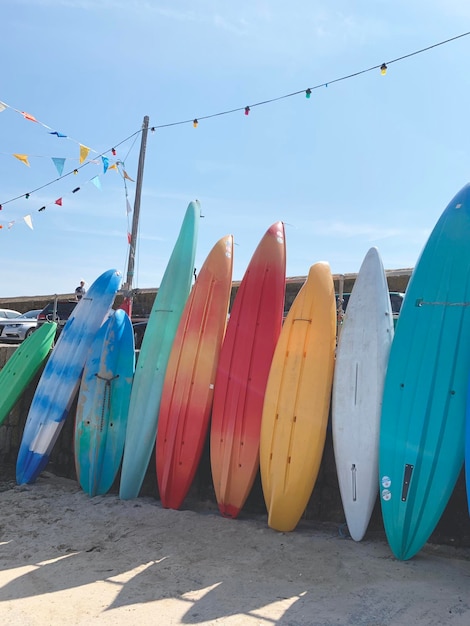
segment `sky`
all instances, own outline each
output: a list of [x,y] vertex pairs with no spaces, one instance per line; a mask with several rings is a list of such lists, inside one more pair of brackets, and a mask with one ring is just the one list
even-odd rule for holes
[[[126,277],[143,117],[156,129],[147,136],[133,288],[158,288],[189,202],[198,198],[202,206],[195,266],[199,269],[215,243],[229,233],[235,238],[233,279],[240,281],[257,246],[269,226],[280,219],[286,225],[287,277],[306,276],[312,264],[327,260],[334,274],[357,272],[370,246],[377,246],[386,270],[414,267],[434,225],[451,199],[469,180],[470,129],[468,124],[470,35],[395,62],[390,61],[470,31],[470,4],[465,0],[288,0],[237,0],[1,0],[0,9],[3,54],[0,99],[7,106],[0,114],[0,246],[3,270],[0,285],[0,298],[71,293],[83,277],[88,287],[102,272],[115,267]],[[104,171],[103,156],[118,167]],[[91,150],[80,164],[80,145]],[[297,95],[253,106],[298,91]],[[12,155],[27,155],[29,166]],[[388,61],[386,76],[377,68]],[[352,78],[335,80],[375,67]],[[317,85],[309,99],[304,91]],[[62,177],[54,158],[63,164]],[[197,129],[190,121],[199,118]]]

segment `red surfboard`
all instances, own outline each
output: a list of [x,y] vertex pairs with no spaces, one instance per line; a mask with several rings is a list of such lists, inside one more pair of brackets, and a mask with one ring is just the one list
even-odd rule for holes
[[219,359],[215,382],[210,439],[211,468],[218,507],[223,516],[233,518],[237,517],[246,500],[253,485],[259,466],[259,451],[261,420],[266,384],[275,347],[281,330],[285,295],[285,270],[286,258],[284,224],[276,221],[267,231],[253,254],[235,297]]
[[162,505],[166,508],[179,509],[190,488],[201,457],[209,425],[217,363],[225,331],[232,283],[233,249],[233,237],[229,235],[218,241],[209,254],[200,271],[184,309],[177,331],[170,355],[163,385],[156,442],[156,458],[157,480]]

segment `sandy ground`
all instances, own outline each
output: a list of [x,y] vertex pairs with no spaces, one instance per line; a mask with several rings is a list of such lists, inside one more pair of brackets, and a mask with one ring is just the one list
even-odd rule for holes
[[289,535],[268,529],[264,516],[225,520],[214,510],[164,510],[156,499],[146,498],[123,502],[114,494],[90,498],[82,492],[76,482],[44,473],[35,485],[16,487],[13,482],[3,483],[0,500],[0,616],[2,625],[94,624],[127,625],[226,624],[232,626],[270,625],[311,626],[353,625],[370,626],[470,625],[470,550],[428,545],[410,562],[395,561],[383,536],[375,536],[358,544],[345,537],[338,526],[303,523]]

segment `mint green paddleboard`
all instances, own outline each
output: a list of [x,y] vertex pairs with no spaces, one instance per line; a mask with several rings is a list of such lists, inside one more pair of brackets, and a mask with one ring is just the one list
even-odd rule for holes
[[57,323],[46,323],[24,340],[9,359],[0,372],[0,424],[3,422],[33,378],[47,357],[51,349],[57,327]]
[[131,393],[120,485],[120,499],[131,499],[137,497],[142,485],[152,452],[155,446],[159,411],[164,379],[171,349],[182,313],[190,291],[194,268],[194,263],[200,211],[199,202],[191,202],[187,208],[180,232],[163,277],[154,302],[142,343],[136,367]]
[[380,492],[383,518],[388,541],[395,556],[404,560],[413,557],[426,543],[445,509],[463,465],[467,387],[470,361],[470,185],[466,185],[451,201],[436,224],[413,272],[404,300],[391,349],[385,381],[382,409],[379,454]]

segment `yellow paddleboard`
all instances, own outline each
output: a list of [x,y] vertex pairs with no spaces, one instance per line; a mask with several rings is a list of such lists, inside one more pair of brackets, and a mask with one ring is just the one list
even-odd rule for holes
[[336,338],[336,314],[334,285],[329,265],[323,261],[311,266],[307,279],[294,301],[283,326],[275,351],[270,371],[266,390],[262,416],[260,450],[260,466],[263,491],[268,513],[268,526],[280,531],[290,531],[294,529],[302,516],[310,497],[319,471],[326,435],[333,375]]

